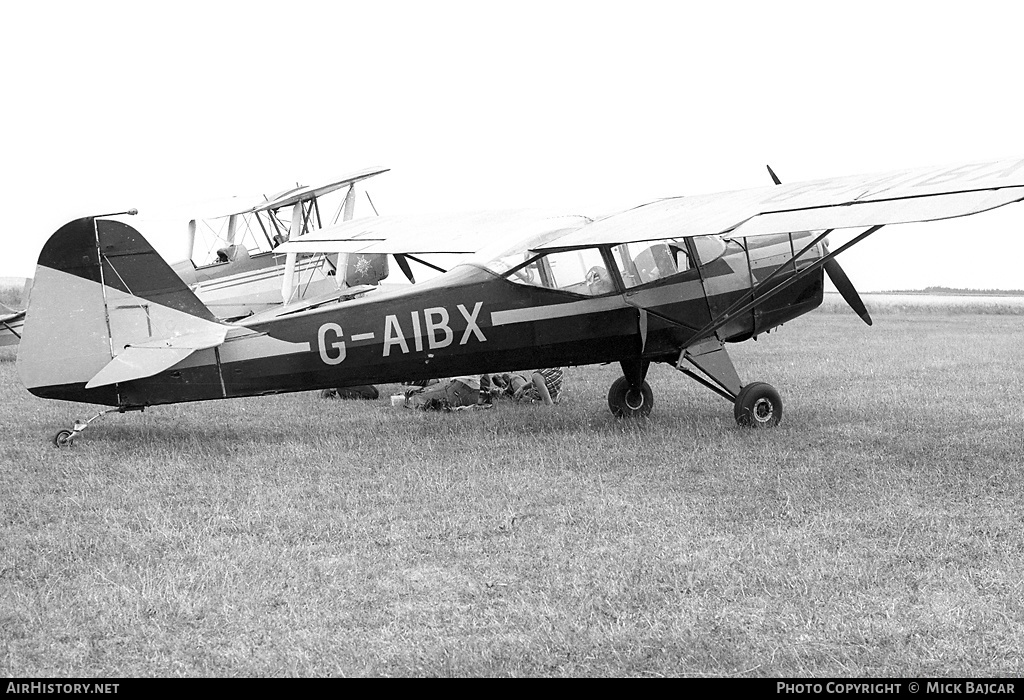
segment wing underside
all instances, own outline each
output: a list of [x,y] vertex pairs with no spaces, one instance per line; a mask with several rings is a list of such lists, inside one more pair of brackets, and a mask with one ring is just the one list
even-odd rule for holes
[[1024,161],[997,162],[838,178],[706,195],[659,200],[600,220],[537,247],[545,249],[571,248],[645,241],[687,236],[718,235],[734,238],[799,231],[853,228],[938,220],[975,214],[1024,199]]

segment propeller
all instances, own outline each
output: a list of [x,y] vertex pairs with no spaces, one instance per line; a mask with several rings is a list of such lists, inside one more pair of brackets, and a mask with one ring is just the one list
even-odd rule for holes
[[404,273],[411,283],[415,284],[414,276],[406,256],[402,254],[395,253],[393,256],[403,273]]
[[848,304],[868,326],[872,325],[872,320],[866,308],[854,286],[836,259],[832,257],[823,267],[836,288]]
[[[839,293],[847,303],[868,326],[872,325],[872,320],[861,298],[849,278],[836,259],[832,258],[823,267]],[[767,165],[768,172],[776,185],[781,185],[781,181],[771,167]]]
[[[399,267],[411,283],[415,284],[415,279],[408,260],[405,255],[394,253],[393,256]],[[370,205],[374,212],[375,216],[379,216],[379,214],[367,189],[364,192]]]

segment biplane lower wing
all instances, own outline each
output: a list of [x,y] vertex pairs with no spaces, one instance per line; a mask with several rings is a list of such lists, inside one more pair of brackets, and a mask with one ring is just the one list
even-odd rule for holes
[[302,253],[424,254],[473,253],[500,243],[508,244],[535,237],[550,238],[580,229],[592,220],[587,217],[532,211],[500,211],[496,212],[473,212],[434,216],[387,216],[351,221],[323,228],[284,243],[277,249],[281,252]]
[[20,341],[24,323],[25,311],[20,311],[4,315],[0,320],[0,346],[6,346],[17,345]]

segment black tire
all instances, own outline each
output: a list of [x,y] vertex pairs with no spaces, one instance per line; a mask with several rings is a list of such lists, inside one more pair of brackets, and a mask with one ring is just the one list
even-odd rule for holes
[[734,408],[734,416],[737,423],[742,426],[764,428],[775,427],[781,422],[783,414],[783,407],[781,397],[778,391],[772,385],[762,382],[754,382],[742,388],[735,401]]
[[653,391],[645,380],[639,389],[632,388],[625,377],[621,377],[611,384],[608,396],[608,404],[611,411],[615,416],[624,418],[645,417],[650,414],[654,406]]
[[57,433],[52,440],[52,442],[57,448],[65,447],[69,447],[73,445],[74,433],[70,430],[64,429]]

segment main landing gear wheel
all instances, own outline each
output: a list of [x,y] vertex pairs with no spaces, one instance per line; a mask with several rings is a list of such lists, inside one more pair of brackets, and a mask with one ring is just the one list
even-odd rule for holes
[[762,382],[754,382],[742,388],[735,401],[734,408],[734,416],[737,423],[742,426],[767,428],[778,425],[782,418],[783,412],[781,396],[775,388],[769,384]]
[[653,391],[645,380],[640,387],[632,387],[625,377],[620,377],[611,385],[608,396],[608,404],[611,411],[615,416],[628,418],[648,416],[653,408]]

